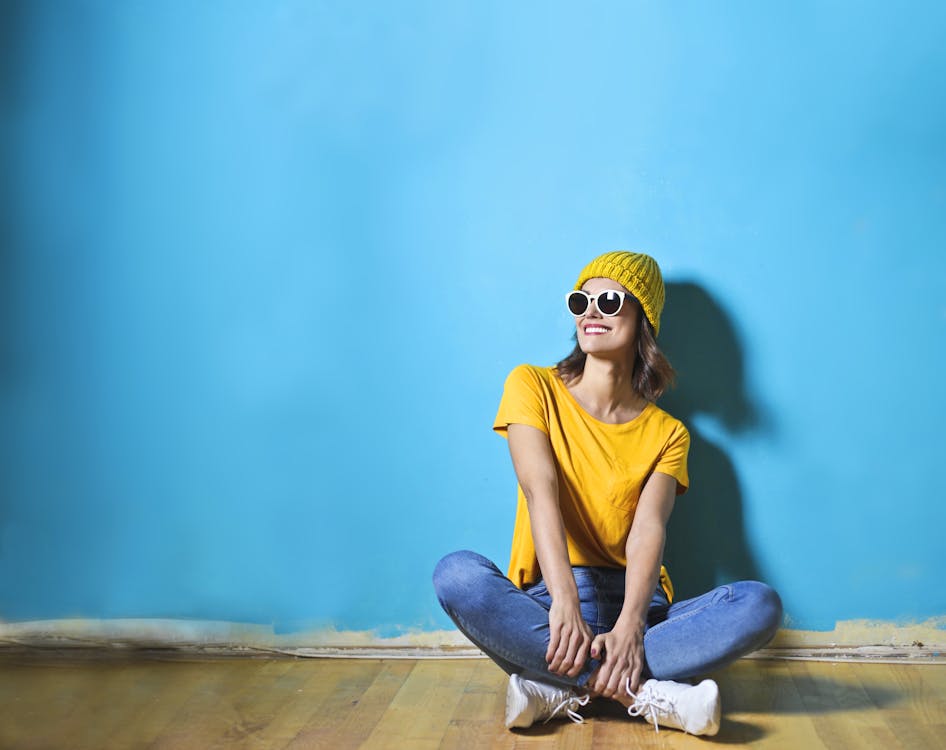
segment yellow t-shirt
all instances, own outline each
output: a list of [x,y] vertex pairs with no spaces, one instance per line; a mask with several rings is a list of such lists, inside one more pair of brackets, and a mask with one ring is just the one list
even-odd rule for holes
[[[641,414],[627,424],[606,424],[589,415],[568,391],[554,367],[516,366],[508,376],[493,429],[506,438],[508,424],[517,423],[532,426],[548,434],[558,470],[559,499],[571,565],[626,568],[626,542],[644,482],[656,470],[677,479],[677,494],[685,492],[688,486],[687,463],[690,436],[683,424],[652,403],[647,404]],[[520,486],[508,577],[521,589],[541,578],[525,497]],[[670,600],[674,590],[665,567],[661,567],[660,581]]]

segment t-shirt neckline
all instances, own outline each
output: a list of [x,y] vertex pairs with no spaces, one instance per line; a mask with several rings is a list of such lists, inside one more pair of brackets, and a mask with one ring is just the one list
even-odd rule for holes
[[611,423],[600,420],[588,412],[577,400],[565,384],[557,370],[554,366],[550,368],[553,380],[557,383],[558,387],[563,389],[567,397],[579,411],[583,415],[596,424],[606,428],[625,428],[633,425],[639,421],[655,404],[650,401],[646,401],[644,407],[639,414],[632,419],[626,422],[616,423]]

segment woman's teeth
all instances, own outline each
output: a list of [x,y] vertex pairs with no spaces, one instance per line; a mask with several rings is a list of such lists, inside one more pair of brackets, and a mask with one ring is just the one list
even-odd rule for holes
[[605,333],[609,331],[609,329],[602,326],[588,326],[584,328],[585,334],[598,334]]

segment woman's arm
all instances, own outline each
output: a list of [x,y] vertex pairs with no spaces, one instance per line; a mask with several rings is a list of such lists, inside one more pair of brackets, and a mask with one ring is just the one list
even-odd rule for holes
[[568,554],[564,525],[559,504],[557,471],[553,452],[547,435],[535,427],[515,423],[508,426],[507,437],[515,471],[527,503],[535,548],[544,581],[552,599],[550,614],[550,642],[546,656],[550,671],[560,674],[574,676],[580,673],[588,656],[592,637],[590,629],[581,616],[578,593]]
[[642,491],[626,544],[627,564],[625,586],[625,598],[622,610],[612,631],[595,638],[592,648],[592,657],[605,652],[604,660],[592,681],[591,689],[608,697],[617,697],[629,679],[632,692],[637,690],[643,665],[643,634],[647,612],[657,584],[666,535],[666,526],[673,508],[676,495],[676,479],[656,471],[647,481]]

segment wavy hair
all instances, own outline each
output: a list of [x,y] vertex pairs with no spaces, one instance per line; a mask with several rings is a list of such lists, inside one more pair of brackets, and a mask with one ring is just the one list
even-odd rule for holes
[[[657,344],[652,325],[644,314],[639,302],[635,300],[638,310],[638,328],[636,336],[636,352],[632,374],[632,386],[636,393],[649,401],[654,402],[675,382],[676,374],[669,361]],[[567,357],[557,363],[556,368],[563,381],[568,384],[583,373],[587,355],[581,349],[577,341],[577,330],[574,335],[575,347]]]

